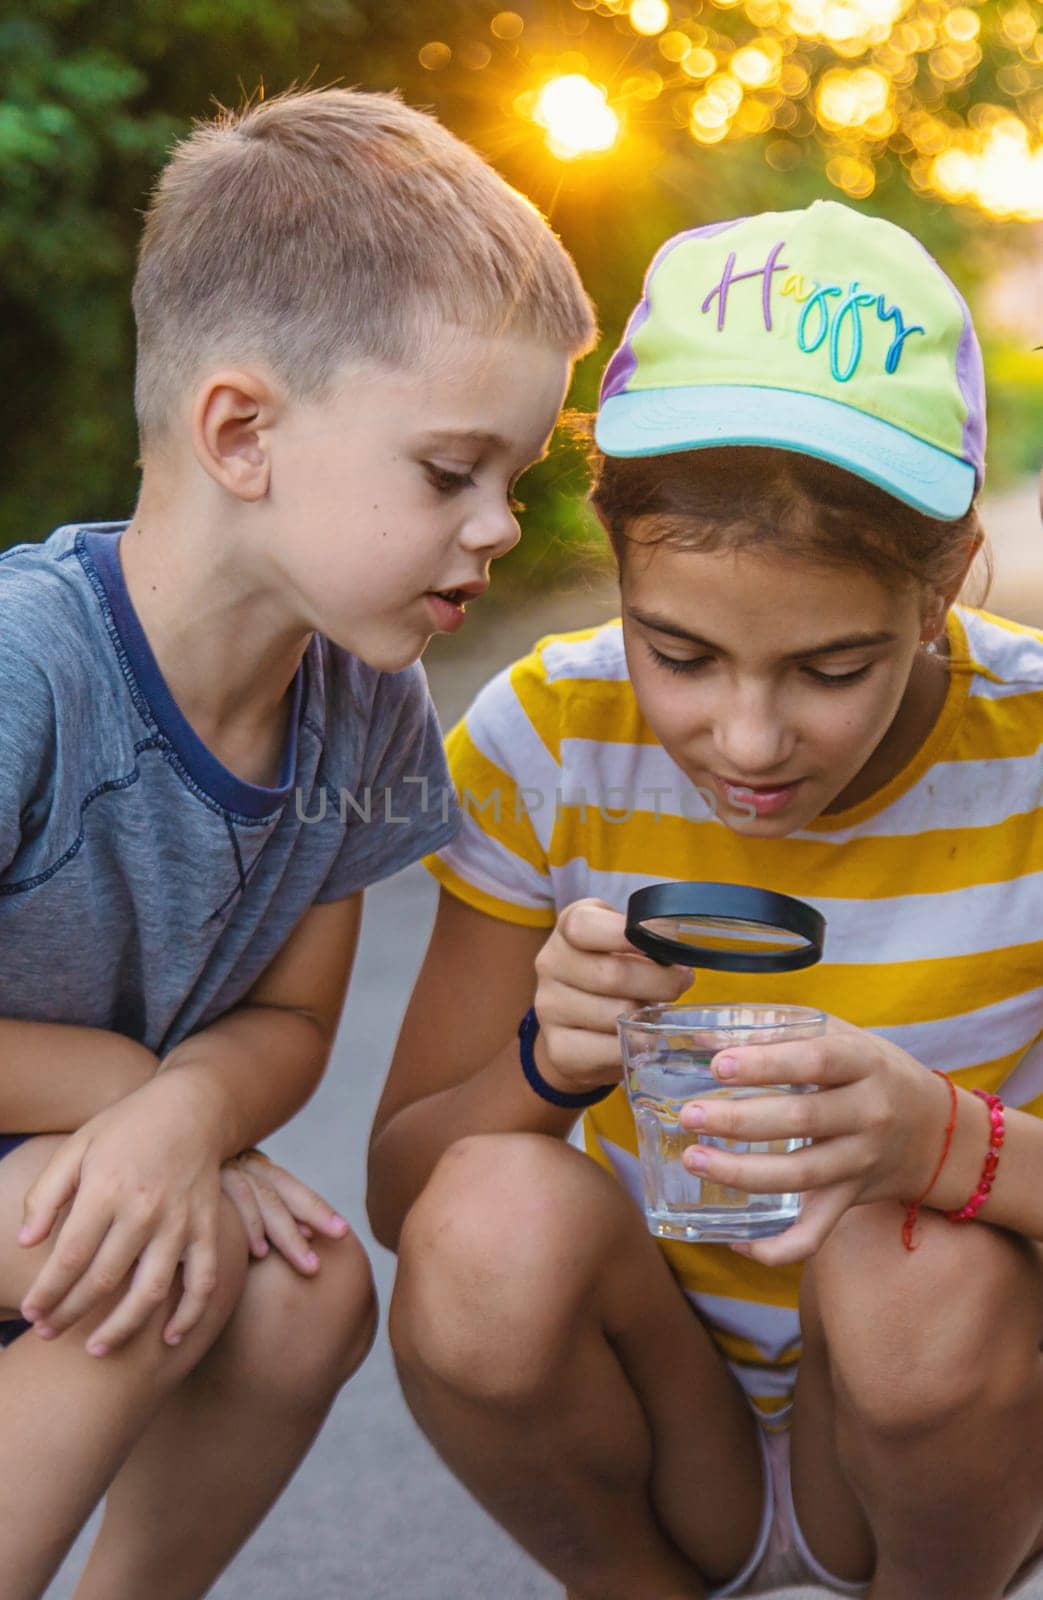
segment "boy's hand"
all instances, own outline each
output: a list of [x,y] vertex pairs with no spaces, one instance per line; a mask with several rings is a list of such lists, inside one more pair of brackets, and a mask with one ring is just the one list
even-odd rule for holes
[[309,1248],[308,1241],[317,1233],[336,1239],[349,1233],[349,1224],[319,1194],[257,1150],[251,1149],[224,1163],[221,1169],[221,1187],[238,1211],[250,1244],[251,1253],[259,1260],[269,1253],[269,1242],[301,1275],[312,1276],[319,1268],[319,1257]]
[[565,907],[551,936],[536,957],[537,986],[534,1005],[541,1026],[534,1050],[539,1071],[552,1085],[566,1092],[585,1092],[622,1078],[622,1060],[616,1025],[617,1017],[646,1005],[675,1002],[693,982],[688,968],[660,965],[636,951],[625,937],[625,916],[604,902],[585,898]]
[[214,1106],[197,1087],[179,1080],[177,1074],[163,1074],[90,1120],[66,1140],[26,1194],[19,1244],[34,1247],[50,1236],[63,1206],[72,1204],[58,1231],[51,1254],[24,1297],[20,1312],[47,1337],[56,1336],[81,1318],[133,1274],[124,1296],[89,1339],[88,1352],[101,1356],[127,1342],[166,1299],[181,1263],[184,1291],[162,1335],[173,1346],[199,1321],[215,1284],[220,1152]]

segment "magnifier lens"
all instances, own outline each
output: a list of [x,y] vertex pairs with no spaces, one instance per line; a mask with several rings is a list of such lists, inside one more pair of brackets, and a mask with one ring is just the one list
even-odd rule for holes
[[638,949],[660,961],[730,970],[774,972],[795,970],[815,963],[821,955],[825,921],[815,909],[798,899],[747,886],[710,883],[655,884],[632,895],[627,909],[627,936]]
[[728,950],[745,953],[768,954],[806,947],[807,941],[798,934],[786,929],[774,928],[748,921],[707,916],[698,918],[686,917],[654,917],[643,921],[642,927],[657,938],[687,945],[695,949]]

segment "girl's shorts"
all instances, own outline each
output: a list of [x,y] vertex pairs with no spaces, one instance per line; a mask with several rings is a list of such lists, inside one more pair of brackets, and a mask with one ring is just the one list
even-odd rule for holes
[[[754,1552],[742,1571],[729,1583],[713,1592],[711,1600],[722,1600],[726,1596],[755,1596],[787,1586],[818,1585],[834,1594],[859,1596],[867,1593],[870,1582],[858,1583],[840,1579],[827,1571],[810,1551],[797,1521],[790,1483],[790,1430],[769,1433],[758,1425],[766,1488],[762,1522]],[[1023,1587],[1043,1575],[1043,1555],[1039,1555],[1019,1573],[1005,1592],[1009,1598],[1023,1593]]]
[[868,1592],[870,1582],[856,1583],[839,1579],[827,1571],[810,1552],[797,1521],[790,1485],[790,1429],[768,1433],[758,1422],[758,1434],[761,1451],[765,1484],[765,1500],[761,1525],[754,1551],[742,1571],[729,1583],[714,1591],[711,1600],[722,1600],[726,1596],[754,1596],[786,1586],[816,1584],[841,1595],[861,1596]]

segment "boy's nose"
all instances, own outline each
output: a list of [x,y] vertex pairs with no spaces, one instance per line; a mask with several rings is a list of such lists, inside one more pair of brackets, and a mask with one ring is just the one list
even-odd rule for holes
[[521,531],[515,515],[505,505],[470,519],[464,530],[462,541],[465,548],[486,553],[490,559],[496,559],[511,550],[520,541]]

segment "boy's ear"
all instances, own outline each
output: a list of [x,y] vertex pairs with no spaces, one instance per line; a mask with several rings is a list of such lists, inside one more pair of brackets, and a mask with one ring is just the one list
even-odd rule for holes
[[279,398],[271,383],[257,369],[223,369],[208,375],[194,396],[191,431],[194,454],[202,467],[216,483],[242,501],[261,500],[268,492],[271,466],[268,433],[279,410]]

